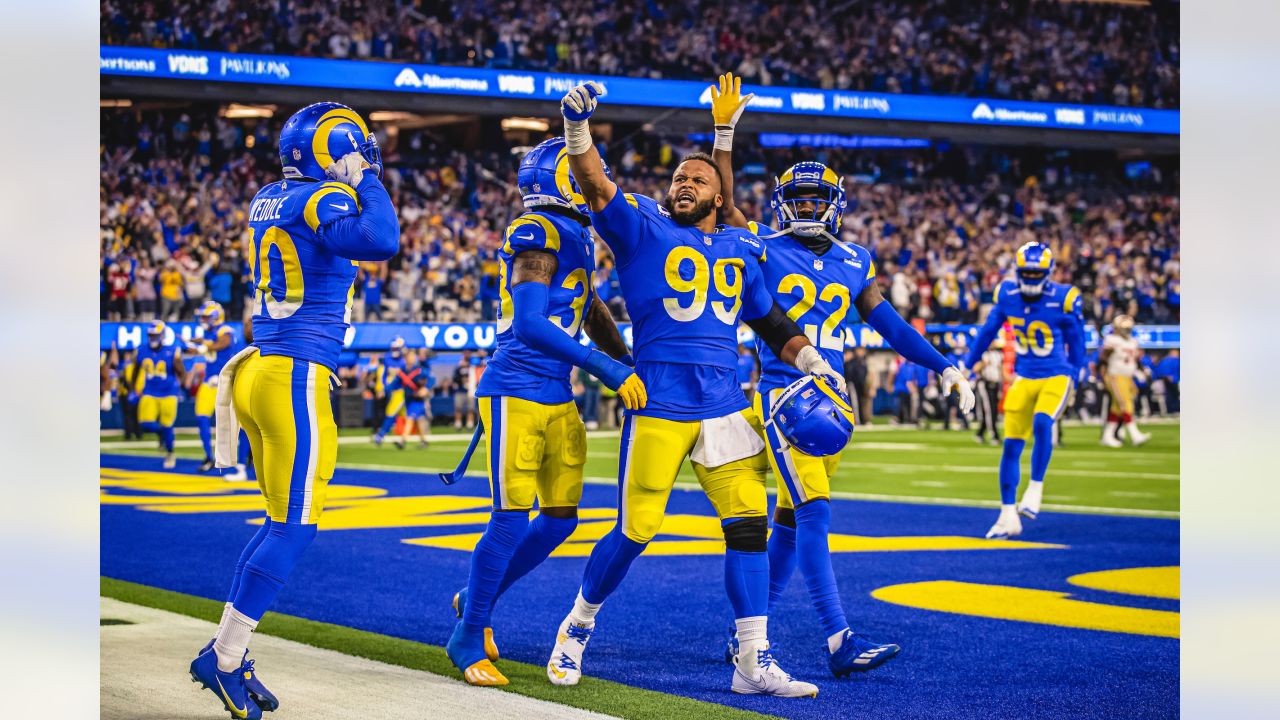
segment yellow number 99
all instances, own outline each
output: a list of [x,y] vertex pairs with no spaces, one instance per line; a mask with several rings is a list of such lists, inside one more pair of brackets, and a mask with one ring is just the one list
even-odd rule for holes
[[[683,322],[693,321],[703,313],[707,302],[707,290],[709,278],[709,268],[706,259],[695,250],[686,246],[678,246],[668,254],[665,264],[665,279],[668,285],[678,293],[693,293],[688,305],[682,305],[679,298],[664,298],[663,305],[667,312],[673,319]],[[687,280],[681,275],[681,269],[686,260],[693,265],[693,277]]]

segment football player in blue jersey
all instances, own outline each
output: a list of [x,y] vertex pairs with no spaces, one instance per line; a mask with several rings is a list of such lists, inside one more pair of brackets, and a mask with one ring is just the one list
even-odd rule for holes
[[266,507],[264,523],[240,555],[217,634],[189,666],[193,680],[210,689],[234,718],[259,718],[279,704],[257,677],[247,649],[251,634],[314,537],[336,461],[337,433],[330,399],[338,358],[347,329],[357,260],[386,261],[399,250],[399,224],[391,199],[381,182],[381,159],[376,140],[356,111],[338,103],[324,102],[304,107],[285,122],[278,145],[285,179],[262,187],[252,201],[248,215],[255,293],[252,344],[226,362],[217,396],[216,459],[219,467],[233,466],[239,425],[248,439]]
[[181,349],[175,344],[165,344],[168,328],[163,321],[156,320],[149,323],[147,329],[147,343],[138,349],[129,386],[136,393],[140,394],[137,407],[139,426],[143,431],[157,433],[166,452],[163,465],[166,470],[176,466],[174,430],[180,391],[186,375]]
[[[374,434],[372,439],[375,445],[381,445],[386,435],[393,429],[397,418],[406,415],[407,411],[405,390],[401,375],[406,366],[405,349],[405,339],[397,335],[392,340],[379,368],[375,384],[375,392],[378,397],[386,400],[384,419],[381,426]],[[396,444],[399,449],[404,449],[405,445],[403,438],[397,437]]]
[[[1022,533],[1021,515],[1034,520],[1040,511],[1045,475],[1052,455],[1054,426],[1067,405],[1084,368],[1085,348],[1080,290],[1071,285],[1052,282],[1053,257],[1049,246],[1033,241],[1018,248],[1015,258],[1015,280],[1003,280],[996,288],[993,307],[970,350],[966,365],[980,370],[983,355],[1006,321],[1012,329],[1016,352],[1015,379],[1004,396],[1005,438],[999,469],[999,481],[1002,507],[999,517],[985,536],[989,538],[1013,538]],[[1015,504],[1020,478],[1020,458],[1028,438],[1032,438],[1031,477],[1020,503]]]
[[[820,162],[800,162],[779,176],[770,203],[780,226],[777,230],[749,221],[733,203],[732,139],[734,126],[753,96],[741,96],[740,80],[727,72],[712,89],[712,112],[716,130],[713,157],[718,164],[726,224],[748,228],[762,239],[767,251],[760,265],[766,287],[791,320],[799,325],[829,365],[842,366],[847,315],[851,308],[885,337],[891,347],[912,361],[941,374],[946,394],[956,388],[963,413],[972,409],[975,397],[961,373],[885,302],[875,281],[875,264],[866,248],[837,240],[846,201],[842,178]],[[770,581],[769,605],[774,607],[798,564],[824,631],[830,671],[838,677],[878,667],[899,653],[899,645],[878,643],[851,631],[841,603],[829,551],[830,481],[841,455],[812,456],[784,441],[777,428],[766,424],[784,390],[804,375],[777,356],[766,341],[756,340],[761,362],[761,377],[755,401],[754,424],[765,440],[771,469],[778,480],[778,501],[768,546]],[[737,654],[740,634],[728,644],[727,659]]]
[[622,295],[632,320],[637,373],[650,393],[648,405],[625,416],[619,460],[619,515],[617,525],[594,546],[573,609],[561,624],[546,673],[553,684],[574,685],[581,679],[583,650],[594,629],[596,613],[661,526],[674,480],[686,456],[721,521],[726,544],[726,590],[732,605],[741,648],[731,682],[733,692],[794,697],[817,695],[816,686],[791,678],[774,659],[767,638],[768,573],[764,443],[752,427],[750,407],[737,381],[737,327],[744,320],[782,362],[798,367],[802,374],[821,375],[843,393],[845,382],[771,297],[760,268],[765,246],[748,230],[716,226],[716,213],[723,203],[717,168],[708,154],[690,154],[676,168],[663,203],[622,192],[603,170],[587,123],[604,88],[591,81],[572,89],[562,101],[569,166],[591,213],[592,225],[616,257]]
[[200,468],[203,473],[215,468],[212,429],[219,376],[227,361],[242,348],[237,341],[235,330],[225,322],[225,311],[219,303],[207,300],[197,310],[196,317],[203,331],[203,337],[188,343],[195,355],[203,364],[202,380],[195,393],[195,411],[199,433],[206,459]]
[[[497,349],[477,387],[481,430],[487,438],[493,513],[473,555],[468,585],[455,595],[454,607],[460,618],[446,647],[451,660],[472,685],[505,685],[508,681],[492,663],[498,657],[489,623],[493,604],[509,586],[539,564],[575,530],[586,456],[585,428],[574,403],[569,377],[573,366],[580,366],[617,392],[628,410],[644,408],[647,393],[607,307],[594,293],[595,249],[584,200],[578,193],[562,136],[542,142],[522,159],[517,178],[526,211],[509,224],[499,256],[499,306]],[[583,330],[603,351],[579,343]],[[535,499],[540,510],[536,520],[528,521]]]

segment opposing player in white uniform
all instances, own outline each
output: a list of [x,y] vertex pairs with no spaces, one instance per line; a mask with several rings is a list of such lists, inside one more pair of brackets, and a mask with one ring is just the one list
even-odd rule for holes
[[1141,353],[1140,343],[1133,336],[1134,321],[1128,314],[1115,317],[1112,326],[1113,332],[1105,337],[1099,357],[1099,364],[1103,369],[1105,385],[1110,397],[1110,407],[1101,442],[1105,446],[1118,448],[1124,446],[1118,432],[1120,426],[1124,428],[1132,444],[1139,447],[1151,438],[1139,429],[1134,418],[1137,389],[1134,379]]

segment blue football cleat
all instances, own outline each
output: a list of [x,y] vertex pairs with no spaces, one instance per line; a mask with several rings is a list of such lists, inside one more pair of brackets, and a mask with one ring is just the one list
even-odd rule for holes
[[[279,700],[265,686],[257,677],[254,671],[254,661],[249,659],[247,650],[246,650],[243,669],[247,671],[248,675],[245,679],[245,684],[249,694],[264,712],[271,712],[279,708]],[[200,651],[200,655],[212,650],[215,639],[211,639]]]
[[372,441],[375,446],[381,446],[383,442],[384,436],[379,433],[374,433],[372,437]]
[[506,686],[509,681],[492,663],[486,655],[484,635],[469,629],[459,620],[445,648],[448,657],[469,684],[479,686]]
[[[490,661],[495,662],[500,658],[500,654],[493,636],[493,631],[491,627],[486,627],[484,630],[484,645],[486,656]],[[455,613],[457,619],[461,620],[465,611],[468,592],[468,588],[464,587],[454,594],[452,602],[452,607]]]
[[252,666],[247,663],[233,672],[226,673],[218,670],[215,651],[209,649],[200,654],[190,665],[190,673],[193,681],[201,684],[203,688],[208,689],[218,696],[219,700],[230,713],[232,718],[243,720],[261,720],[262,710],[249,694],[246,684],[246,678],[252,676]]
[[900,646],[893,644],[884,644],[876,643],[864,636],[846,630],[841,646],[828,657],[829,668],[835,677],[846,677],[852,672],[864,672],[874,669],[895,657],[901,650]]
[[724,657],[726,664],[731,665],[736,665],[736,660],[739,650],[739,643],[737,635],[736,626],[731,626],[729,630],[730,636],[726,645]]

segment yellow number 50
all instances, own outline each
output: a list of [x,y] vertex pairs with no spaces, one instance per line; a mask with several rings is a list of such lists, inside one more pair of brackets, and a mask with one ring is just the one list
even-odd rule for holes
[[[702,316],[707,306],[710,285],[714,282],[715,291],[725,299],[710,302],[712,310],[717,319],[728,325],[735,325],[740,311],[745,263],[741,258],[723,258],[716,260],[712,270],[704,256],[688,246],[678,246],[669,253],[664,264],[664,276],[669,287],[681,294],[690,294],[685,304],[679,297],[663,298],[663,305],[669,316],[678,321],[691,322]],[[692,266],[692,277],[685,280],[681,269]]]

